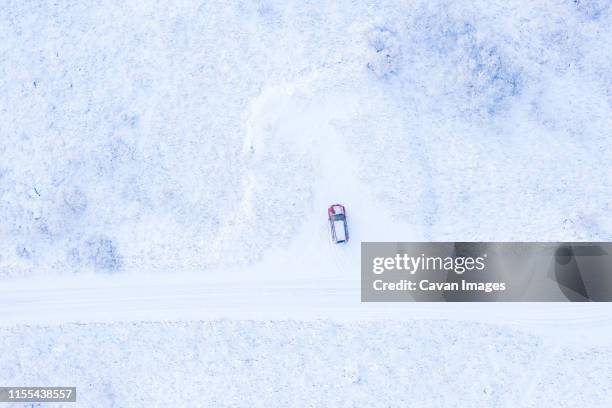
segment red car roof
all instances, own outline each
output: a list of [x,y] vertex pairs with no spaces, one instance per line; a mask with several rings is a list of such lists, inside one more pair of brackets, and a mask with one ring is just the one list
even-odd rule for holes
[[345,214],[345,209],[343,205],[339,204],[332,204],[328,209],[328,215],[343,214]]

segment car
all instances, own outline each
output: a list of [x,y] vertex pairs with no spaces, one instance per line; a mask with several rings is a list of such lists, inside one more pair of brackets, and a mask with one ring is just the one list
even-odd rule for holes
[[333,242],[337,244],[347,243],[349,238],[347,222],[346,217],[346,211],[344,206],[340,204],[332,204],[328,209],[328,217],[330,225],[332,238]]

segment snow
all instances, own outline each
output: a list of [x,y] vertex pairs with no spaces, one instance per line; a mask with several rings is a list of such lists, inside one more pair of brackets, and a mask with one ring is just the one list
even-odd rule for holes
[[[462,407],[467,406],[534,407],[610,406],[612,377],[608,364],[612,349],[572,349],[553,347],[535,337],[485,324],[460,324],[440,321],[391,323],[387,321],[346,324],[323,321],[222,321],[174,323],[141,322],[137,323],[42,326],[0,329],[0,344],[3,350],[19,350],[0,354],[0,383],[13,383],[16,379],[29,384],[76,384],[78,406],[209,406],[222,407],[245,406],[253,407],[368,406]],[[30,369],[33,358],[37,369]]]
[[[355,202],[366,199],[393,218],[370,224],[397,223],[407,228],[392,228],[402,240],[471,240],[610,240],[612,231],[609,221],[610,130],[610,9],[605,2],[567,1],[526,4],[522,2],[436,2],[311,5],[264,3],[219,5],[184,1],[169,6],[151,1],[91,5],[80,1],[57,5],[45,1],[36,6],[4,1],[0,15],[3,39],[1,120],[3,124],[0,172],[2,178],[1,275],[14,277],[94,271],[132,273],[204,270],[252,263],[265,256],[273,241],[285,243],[319,217],[323,207],[341,200],[354,214]],[[380,239],[373,224],[362,230],[362,239]]]
[[[79,385],[82,406],[179,406],[195,400],[206,406],[332,406],[440,405],[501,406],[524,400],[526,406],[605,406],[611,371],[601,362],[609,359],[612,331],[608,305],[428,305],[363,305],[359,303],[359,241],[567,241],[612,240],[610,208],[612,166],[612,46],[610,2],[597,0],[483,1],[280,2],[114,1],[28,2],[6,0],[0,7],[0,383],[67,383]],[[350,214],[351,243],[341,247],[331,244],[326,209],[340,201]],[[47,356],[67,350],[74,354],[63,364]],[[514,383],[514,379],[535,371],[536,380]],[[183,384],[186,394],[161,395]],[[503,351],[478,354],[500,343]],[[140,393],[131,397],[127,388],[136,385]],[[553,342],[555,350],[545,350],[542,341]],[[166,320],[185,323],[145,323]],[[474,356],[467,363],[457,356]]]

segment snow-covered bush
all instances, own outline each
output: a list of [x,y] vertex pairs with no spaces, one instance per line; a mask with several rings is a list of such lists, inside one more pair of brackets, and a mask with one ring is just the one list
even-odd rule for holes
[[461,59],[467,74],[466,87],[469,98],[473,100],[484,99],[485,106],[489,113],[494,113],[502,104],[505,99],[516,96],[521,92],[521,77],[520,70],[512,66],[510,62],[501,55],[497,47],[486,44],[472,44],[465,56],[465,60]]
[[65,190],[63,196],[63,201],[69,211],[76,217],[83,215],[87,208],[88,203],[86,195],[84,194],[82,190],[76,187]]
[[394,32],[384,27],[376,27],[368,33],[369,57],[367,64],[368,69],[374,73],[378,78],[384,78],[397,73],[401,66],[401,48],[399,40]]
[[465,113],[477,113],[494,114],[508,106],[512,99],[521,93],[524,80],[521,69],[504,51],[505,42],[509,40],[500,35],[495,38],[489,38],[486,33],[479,30],[480,21],[474,21],[468,16],[456,15],[449,10],[445,4],[427,10],[408,23],[409,50],[410,58],[405,65],[405,78],[410,84],[430,77],[430,82],[425,84],[427,91],[438,98],[445,99],[442,105],[447,104]]
[[603,13],[607,13],[611,6],[610,0],[573,0],[574,5],[579,12],[587,18],[593,20],[599,19]]
[[103,236],[95,236],[90,238],[84,243],[83,250],[83,258],[97,270],[104,272],[114,272],[119,271],[122,267],[123,262],[115,243],[110,238]]

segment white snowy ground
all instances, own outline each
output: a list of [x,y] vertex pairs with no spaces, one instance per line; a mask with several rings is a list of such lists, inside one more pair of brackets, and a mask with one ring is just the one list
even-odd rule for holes
[[[609,406],[612,370],[602,362],[612,359],[612,306],[600,305],[360,305],[358,298],[359,241],[464,240],[612,240],[612,165],[612,4],[603,0],[498,1],[254,2],[143,1],[67,2],[5,0],[0,7],[0,384],[77,384],[81,406],[190,406],[189,400],[203,406],[517,406]],[[352,242],[346,249],[330,245],[324,210],[335,201],[348,206]],[[191,323],[141,323],[156,320],[183,320]]]
[[473,323],[460,326],[446,322],[421,322],[403,323],[386,321],[344,324],[321,321],[302,322],[288,321],[261,322],[224,320],[215,322],[98,324],[8,328],[0,329],[0,347],[14,352],[0,354],[0,380],[4,383],[55,384],[77,384],[78,406],[108,407],[487,407],[610,407],[612,377],[609,365],[610,350],[570,349],[553,347],[535,337],[511,330]]

